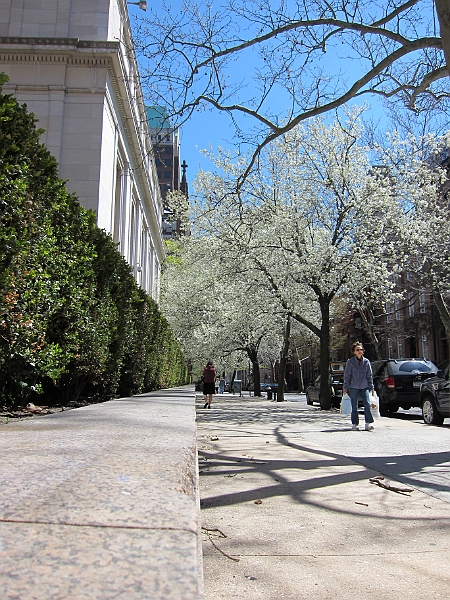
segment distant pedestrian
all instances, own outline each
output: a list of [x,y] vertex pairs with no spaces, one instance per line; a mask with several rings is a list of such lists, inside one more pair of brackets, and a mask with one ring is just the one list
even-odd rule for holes
[[219,381],[219,393],[222,394],[224,393],[225,387],[225,380],[223,376],[222,376]]
[[220,378],[218,377],[216,377],[215,382],[215,394],[217,395],[219,392],[219,382]]
[[206,366],[203,371],[203,390],[205,405],[204,403],[204,408],[211,408],[212,396],[215,391],[215,383],[216,371],[214,367],[213,362],[211,360],[207,362]]
[[351,418],[352,430],[358,430],[359,421],[358,408],[358,398],[361,397],[364,405],[365,427],[366,432],[374,430],[373,423],[373,418],[370,407],[370,393],[374,393],[372,368],[369,360],[364,357],[364,350],[363,345],[359,342],[355,342],[352,346],[352,350],[353,356],[347,361],[344,374],[343,394],[348,393],[351,399],[352,407]]

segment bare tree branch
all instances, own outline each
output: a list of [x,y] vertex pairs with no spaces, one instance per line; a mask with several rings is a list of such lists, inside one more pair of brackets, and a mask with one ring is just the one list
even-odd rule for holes
[[[406,107],[418,113],[436,108],[440,102],[444,113],[450,100],[447,63],[450,59],[450,0],[381,0],[376,3],[360,0],[301,0],[293,4],[281,3],[275,7],[269,0],[226,0],[216,7],[214,1],[204,5],[186,0],[184,4],[174,15],[169,7],[163,16],[157,11],[148,21],[142,20],[135,37],[141,62],[148,60],[148,68],[143,70],[143,80],[149,97],[166,106],[173,117],[174,128],[181,125],[195,112],[208,106],[230,115],[235,129],[235,141],[251,149],[251,157],[240,178],[238,188],[256,165],[260,151],[272,141],[308,119],[340,108],[353,99],[370,94],[383,97],[392,103],[397,99]],[[440,35],[435,31],[438,15]],[[243,56],[244,71],[239,62]]]

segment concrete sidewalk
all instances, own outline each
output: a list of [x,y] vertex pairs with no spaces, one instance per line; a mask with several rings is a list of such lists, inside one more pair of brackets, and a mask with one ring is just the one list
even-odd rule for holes
[[[274,600],[284,599],[355,600],[396,598],[416,600],[450,599],[450,503],[416,489],[411,493],[399,494],[370,483],[368,479],[381,473],[324,446],[325,430],[330,436],[357,435],[369,450],[378,436],[399,436],[389,419],[378,419],[375,432],[351,432],[347,417],[334,413],[326,413],[295,402],[276,403],[252,398],[215,397],[211,410],[204,410],[200,394],[197,398],[198,437],[204,556],[205,599]],[[401,423],[405,435],[414,435],[414,424]],[[384,481],[400,488],[406,486],[386,477]],[[316,430],[320,445],[313,439]]]
[[199,515],[197,485],[197,463],[194,394],[192,387],[161,391],[113,401],[0,426],[0,600],[169,600],[195,600],[201,595],[202,583],[201,555],[199,551]]

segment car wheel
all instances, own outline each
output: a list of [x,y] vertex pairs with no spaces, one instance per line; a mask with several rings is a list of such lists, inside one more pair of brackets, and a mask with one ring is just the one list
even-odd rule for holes
[[434,399],[431,395],[426,395],[422,402],[422,411],[423,419],[426,424],[443,425],[444,419],[440,414],[437,409]]
[[389,406],[387,403],[384,403],[380,396],[379,409],[380,416],[384,417],[388,417],[390,415],[390,411]]
[[306,397],[307,405],[313,405],[313,403],[308,393],[306,393]]
[[390,404],[388,405],[387,405],[389,414],[390,413],[394,413],[398,411],[399,409],[399,405],[394,404]]

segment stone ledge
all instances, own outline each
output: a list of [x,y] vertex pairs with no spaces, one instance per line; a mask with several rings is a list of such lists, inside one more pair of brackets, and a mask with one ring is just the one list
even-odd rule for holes
[[0,44],[4,45],[35,46],[63,46],[73,48],[79,48],[90,49],[95,48],[107,50],[118,50],[120,46],[120,41],[112,41],[80,40],[77,38],[66,38],[44,37],[16,37],[0,37]]
[[190,388],[177,388],[114,401],[1,426],[0,451],[2,462],[0,493],[0,551],[1,563],[0,598],[28,597],[37,600],[76,598],[107,599],[111,598],[188,600],[200,598],[202,589],[195,411],[195,396]]

